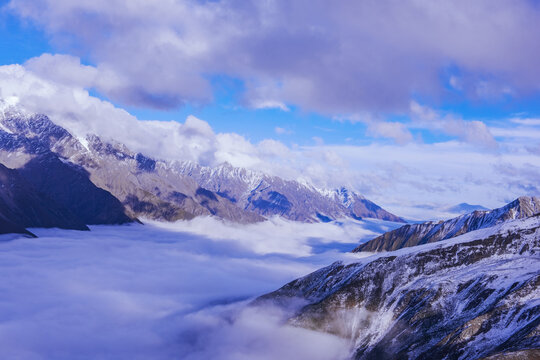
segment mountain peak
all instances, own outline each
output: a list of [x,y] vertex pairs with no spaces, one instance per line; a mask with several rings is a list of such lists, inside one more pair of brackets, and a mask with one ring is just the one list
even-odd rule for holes
[[532,197],[522,196],[502,207],[497,209],[484,211],[478,210],[471,213],[462,215],[445,221],[433,222],[432,221],[418,224],[407,225],[384,234],[358,246],[353,252],[370,251],[390,251],[413,246],[434,242],[451,238],[471,231],[490,227],[502,222],[515,219],[523,219],[534,215],[540,212],[540,199],[536,197]]

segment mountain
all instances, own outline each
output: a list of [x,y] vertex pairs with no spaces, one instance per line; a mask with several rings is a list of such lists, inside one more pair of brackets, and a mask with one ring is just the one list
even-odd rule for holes
[[79,230],[89,230],[84,222],[67,209],[43,193],[37,190],[19,171],[8,168],[0,164],[0,234],[13,233],[18,233],[33,236],[33,234],[26,230],[27,227],[43,227],[47,228],[54,227]]
[[445,211],[450,213],[459,214],[466,214],[470,213],[474,211],[485,211],[490,209],[480,205],[473,205],[466,203],[460,203],[460,204],[446,208]]
[[278,305],[292,312],[288,321],[291,325],[334,334],[350,341],[352,359],[486,359],[538,359],[540,341],[540,214],[526,219],[510,220],[490,228],[473,231],[449,240],[372,256],[348,265],[338,262],[304,277],[291,282],[275,292],[265,295],[255,301],[253,305]]
[[68,161],[58,155],[55,151],[63,151],[67,149],[79,149],[67,131],[51,123],[46,116],[35,115],[31,116],[5,117],[0,119],[3,130],[0,130],[0,162],[10,168],[18,169],[18,173],[39,192],[67,210],[83,224],[120,224],[134,221],[125,212],[124,206],[110,193],[98,187],[89,179],[89,175],[84,168]]
[[[78,171],[80,179],[114,198],[115,204],[104,206],[94,197],[85,203],[83,198],[88,195],[88,189],[73,188],[68,184],[64,184],[62,198],[81,208],[99,208],[106,212],[125,208],[125,220],[117,219],[111,214],[103,214],[103,218],[109,218],[112,223],[120,223],[129,218],[143,217],[169,221],[192,218],[199,215],[215,215],[221,218],[239,222],[251,222],[264,220],[259,216],[240,209],[229,201],[200,187],[194,180],[177,173],[164,162],[156,161],[139,153],[134,153],[121,144],[113,142],[106,142],[94,135],[90,135],[83,139],[76,138],[63,128],[53,123],[46,115],[26,114],[15,109],[9,109],[0,120],[3,130],[0,129],[0,141],[4,151],[0,153],[0,162],[11,167],[37,171],[37,163],[50,163],[41,169],[49,174],[38,178],[44,181],[39,186],[44,189],[55,186],[57,180],[62,179],[66,182],[77,183],[75,178],[69,180],[56,171],[64,171],[69,167]],[[42,162],[35,159],[36,155],[40,156]],[[76,192],[80,197],[72,198]],[[43,160],[43,154],[47,154],[47,158]]]
[[214,168],[201,166],[190,162],[175,163],[175,165],[179,172],[193,178],[202,186],[215,192],[229,199],[242,208],[252,211],[262,216],[269,216],[278,215],[290,220],[309,222],[324,222],[342,218],[352,218],[359,219],[363,217],[375,218],[395,222],[405,222],[401,218],[388,212],[362,196],[343,187],[336,190],[322,190],[306,184],[240,168],[235,168],[228,164],[224,164]]
[[197,216],[213,216],[240,223],[250,223],[264,220],[264,218],[254,213],[241,209],[228,199],[204,188],[191,178],[181,174],[167,162],[152,159],[140,153],[134,153],[121,144],[112,142],[105,142],[94,134],[86,138],[88,152],[71,156],[68,160],[81,164],[91,173],[91,179],[99,186],[112,192],[134,215],[153,219],[171,221],[182,219],[191,219]]
[[[59,178],[53,174],[56,170],[63,171],[69,168],[78,172],[80,178],[88,185],[88,180],[98,188],[110,194],[120,202],[113,207],[118,210],[120,205],[125,208],[125,215],[130,218],[141,217],[169,221],[193,218],[197,216],[212,216],[240,223],[258,222],[275,215],[296,221],[317,222],[346,218],[372,217],[391,221],[404,222],[400,218],[386,211],[360,195],[343,188],[335,191],[319,190],[312,186],[238,168],[226,164],[213,168],[180,161],[171,162],[154,159],[144,154],[133,152],[121,143],[104,140],[98,136],[90,134],[84,138],[76,138],[65,129],[55,124],[46,115],[28,114],[18,108],[7,107],[0,114],[0,162],[11,168],[21,168],[39,190],[44,191],[52,187],[55,191],[65,189],[64,197],[56,194],[64,206],[76,207],[73,201],[77,187],[68,195],[69,185],[63,175]],[[85,205],[81,202],[81,208],[88,205],[106,210],[108,208],[97,202]],[[39,164],[43,164],[41,170],[47,173],[47,177],[33,176],[38,173]],[[86,189],[79,194],[86,194]]]
[[508,220],[525,218],[536,214],[540,212],[540,198],[534,197],[521,197],[500,208],[488,211],[477,211],[445,221],[433,222],[428,222],[417,224],[409,224],[384,234],[358,246],[352,252],[357,252],[366,251],[370,252],[391,251],[407,247],[430,243],[451,238],[478,229],[487,228]]

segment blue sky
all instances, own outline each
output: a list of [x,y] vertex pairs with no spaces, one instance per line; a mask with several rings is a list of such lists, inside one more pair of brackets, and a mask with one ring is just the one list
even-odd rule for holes
[[[32,111],[45,112],[74,132],[94,132],[120,140],[133,149],[158,157],[197,161],[212,165],[223,162],[330,187],[346,184],[403,216],[415,217],[415,209],[436,208],[467,201],[493,207],[520,195],[540,194],[540,49],[537,38],[540,31],[540,11],[533,1],[521,0],[513,2],[480,0],[474,3],[454,1],[382,2],[327,2],[322,0],[272,1],[264,2],[228,0],[204,2],[190,0],[134,2],[123,0],[64,1],[0,0],[0,97],[13,98]],[[176,121],[176,126],[134,123],[138,120]],[[130,118],[120,108],[137,118]]]
[[[212,85],[212,99],[203,103],[187,102],[164,110],[145,105],[127,104],[91,88],[91,93],[102,99],[106,99],[117,105],[125,108],[140,119],[171,120],[183,121],[189,115],[194,115],[209,122],[216,132],[236,132],[256,142],[269,137],[277,138],[287,144],[312,145],[321,139],[328,144],[363,144],[374,141],[388,141],[383,138],[375,139],[366,132],[366,123],[335,120],[339,116],[303,108],[294,104],[286,104],[289,110],[285,111],[276,108],[266,109],[255,109],[246,105],[242,100],[245,86],[244,80],[225,75],[213,75],[210,81]],[[540,113],[540,96],[538,92],[529,93],[525,96],[504,96],[493,99],[470,99],[461,91],[454,89],[446,84],[449,73],[460,73],[459,68],[450,67],[450,71],[441,71],[440,81],[443,93],[434,98],[427,95],[410,97],[421,103],[435,107],[441,111],[457,115],[466,120],[481,120],[487,124],[498,123],[514,116],[531,117],[538,117]],[[43,24],[17,16],[13,11],[4,10],[1,17],[0,32],[0,64],[5,65],[24,62],[45,53],[71,53],[81,55],[77,49],[46,35]],[[428,143],[451,139],[453,137],[445,134],[413,128],[410,133]],[[384,111],[377,115],[388,121],[409,122],[409,115],[398,112]],[[86,64],[95,65],[90,57],[82,55],[81,62]],[[0,6],[9,2],[0,0]]]
[[[259,141],[269,137],[278,137],[286,143],[310,144],[314,142],[313,137],[318,137],[329,143],[358,142],[363,141],[365,126],[341,121],[332,121],[330,117],[303,111],[295,107],[291,107],[289,112],[278,109],[251,109],[241,105],[238,100],[243,87],[241,80],[223,77],[215,79],[214,102],[202,105],[196,105],[188,104],[171,109],[161,110],[149,107],[131,106],[123,106],[131,113],[143,120],[174,120],[183,122],[188,115],[194,115],[208,121],[217,132],[237,132],[254,141]],[[1,15],[0,30],[0,65],[21,64],[30,59],[45,53],[63,52],[65,49],[52,44],[42,29],[31,22],[23,20],[4,10]],[[114,99],[110,99],[94,91],[95,96],[115,103]],[[278,135],[275,131],[276,126],[284,129],[285,133]],[[9,2],[0,0],[0,6]]]
[[[291,107],[289,112],[278,109],[251,109],[239,104],[239,97],[243,87],[241,80],[225,77],[217,78],[212,82],[215,84],[214,99],[211,103],[200,105],[187,104],[171,109],[161,110],[149,107],[131,106],[123,106],[131,113],[143,120],[174,120],[183,122],[188,115],[194,115],[208,121],[217,132],[237,132],[254,141],[260,141],[269,137],[278,137],[286,143],[310,144],[314,142],[313,137],[318,137],[329,143],[358,142],[364,141],[365,125],[339,121],[332,121],[330,117],[303,111],[295,107]],[[30,59],[45,53],[64,52],[64,48],[52,45],[44,31],[31,22],[23,20],[7,11],[3,11],[1,16],[0,31],[0,65],[21,64]],[[92,91],[95,96],[115,103],[114,99],[110,99],[97,92]],[[275,133],[276,126],[284,129],[286,133],[280,134]],[[9,1],[0,1],[0,6],[5,5]]]

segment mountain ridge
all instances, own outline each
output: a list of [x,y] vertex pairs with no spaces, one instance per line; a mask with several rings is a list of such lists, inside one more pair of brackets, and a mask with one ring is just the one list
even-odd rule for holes
[[462,215],[449,220],[436,222],[432,221],[418,224],[409,224],[381,235],[358,246],[352,252],[359,252],[366,251],[370,252],[391,251],[405,247],[409,247],[434,242],[451,238],[473,230],[489,227],[508,220],[513,219],[526,218],[540,212],[540,198],[522,196],[500,208],[484,211],[475,211],[469,214]]
[[477,359],[514,353],[533,354],[540,341],[538,330],[540,323],[540,214],[524,219],[507,220],[492,227],[473,231],[444,241],[378,254],[347,264],[338,262],[291,282],[274,292],[264,295],[253,302],[252,306],[276,305],[289,311],[288,324],[333,334],[348,340],[351,347],[351,359],[392,359],[401,358],[428,359]]
[[152,158],[144,154],[132,152],[123,144],[112,141],[105,141],[96,135],[87,135],[84,139],[74,137],[65,129],[52,122],[45,114],[29,114],[16,108],[4,107],[0,115],[0,162],[12,168],[21,168],[39,155],[55,156],[66,165],[73,164],[85,172],[92,183],[111,194],[119,200],[130,218],[145,217],[158,220],[172,221],[200,216],[213,216],[234,222],[245,223],[264,221],[267,217],[277,215],[293,221],[315,222],[330,221],[348,217],[356,219],[367,216],[391,221],[404,222],[400,218],[386,211],[362,196],[343,188],[335,191],[324,191],[293,181],[230,166],[226,164],[213,168],[204,167],[193,163],[177,161],[171,162]]

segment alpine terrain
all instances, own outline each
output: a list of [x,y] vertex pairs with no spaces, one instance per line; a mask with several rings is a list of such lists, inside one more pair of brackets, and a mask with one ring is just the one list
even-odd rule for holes
[[448,240],[372,256],[350,264],[338,262],[291,282],[280,289],[256,300],[255,304],[276,304],[293,311],[288,321],[292,325],[334,334],[349,340],[351,359],[538,359],[540,354],[540,216],[536,215],[528,218],[511,220],[484,229],[472,231]]
[[515,219],[522,219],[540,213],[540,198],[534,197],[521,197],[498,209],[483,211],[478,210],[446,221],[431,222],[427,222],[419,224],[408,224],[379,236],[372,240],[358,246],[353,252],[368,251],[366,252],[391,251],[406,247],[414,246],[438,241],[451,238],[471,231],[490,227],[508,220]]
[[[368,217],[398,222],[404,221],[356,193],[344,188],[336,190],[322,190],[309,185],[230,166],[226,164],[213,168],[201,166],[190,162],[157,160],[143,154],[133,152],[120,143],[89,134],[84,138],[75,137],[67,130],[55,124],[45,115],[33,114],[11,105],[0,104],[0,164],[13,170],[41,196],[51,199],[52,209],[57,206],[67,211],[78,225],[70,226],[60,222],[29,222],[24,219],[16,219],[15,223],[49,227],[83,227],[87,224],[118,224],[135,221],[142,218],[170,221],[193,218],[197,216],[212,216],[239,223],[250,223],[262,221],[271,216],[280,216],[290,220],[306,222],[323,222],[346,218],[358,219]],[[7,226],[4,231],[10,232]]]

